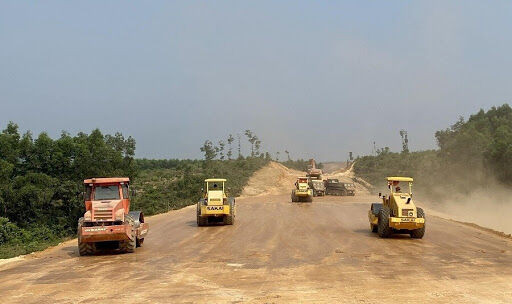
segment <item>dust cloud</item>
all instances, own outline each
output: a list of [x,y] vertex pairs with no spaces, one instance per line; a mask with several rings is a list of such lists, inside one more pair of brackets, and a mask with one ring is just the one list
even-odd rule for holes
[[480,226],[508,234],[512,234],[512,221],[510,221],[510,215],[512,215],[512,188],[496,184],[492,186],[477,188],[468,193],[445,193],[445,196],[435,201],[431,201],[424,198],[421,200],[430,210],[437,212],[440,216],[463,222],[473,223]]

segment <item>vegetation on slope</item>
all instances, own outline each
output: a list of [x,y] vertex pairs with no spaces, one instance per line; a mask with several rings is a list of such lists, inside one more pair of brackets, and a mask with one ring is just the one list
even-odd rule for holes
[[168,211],[174,209],[178,209],[188,205],[195,204],[201,195],[201,189],[206,178],[226,178],[228,181],[226,186],[229,187],[229,195],[233,196],[237,196],[241,193],[249,178],[255,171],[267,164],[268,160],[257,157],[250,157],[233,160],[214,160],[210,161],[198,160],[172,160],[168,162],[157,160],[139,160],[138,163],[144,163],[140,166],[149,169],[141,170],[136,182],[132,186],[138,192],[134,199],[134,204],[133,208],[137,209],[144,210],[145,214],[150,215]]
[[56,140],[51,139],[46,133],[42,133],[34,140],[30,132],[20,135],[17,124],[9,123],[6,129],[0,133],[0,258],[9,257],[42,249],[76,233],[77,220],[83,212],[83,203],[80,198],[83,178],[93,176],[107,176],[120,175],[132,177],[136,174],[133,157],[135,149],[135,141],[130,137],[126,139],[120,134],[104,135],[97,129],[90,134],[80,133],[74,137],[65,132]]
[[9,123],[6,129],[0,133],[0,258],[5,258],[40,250],[76,235],[77,220],[84,214],[84,206],[81,194],[83,190],[83,179],[91,177],[126,176],[132,179],[132,187],[138,193],[133,199],[132,209],[139,209],[150,215],[196,203],[205,179],[211,177],[222,177],[228,179],[231,195],[239,195],[251,174],[266,164],[270,154],[260,152],[261,142],[254,133],[247,129],[245,133],[251,146],[251,156],[245,158],[238,149],[238,159],[232,159],[234,136],[228,138],[228,150],[224,152],[224,143],[216,146],[207,143],[200,149],[206,154],[205,160],[162,160],[134,159],[135,141],[132,137],[124,138],[123,134],[104,135],[97,129],[88,134],[82,133],[72,136],[64,131],[59,139],[53,139],[43,132],[34,140],[30,132],[20,135],[17,124]]
[[438,131],[435,135],[439,149],[429,151],[393,153],[387,148],[379,149],[376,156],[365,156],[358,159],[354,167],[355,173],[380,188],[384,185],[384,176],[399,175],[413,176],[422,186],[423,193],[440,197],[447,192],[468,193],[476,189],[480,189],[495,184],[512,185],[512,108],[507,104],[498,107],[494,107],[487,111],[481,110],[476,114],[470,116],[468,120],[460,119],[448,129]]

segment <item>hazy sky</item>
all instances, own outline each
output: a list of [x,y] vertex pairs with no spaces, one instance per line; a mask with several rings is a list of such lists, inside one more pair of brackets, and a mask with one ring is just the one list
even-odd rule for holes
[[99,128],[108,134],[118,131],[137,139],[137,157],[164,158],[200,158],[199,148],[205,139],[218,140],[247,129],[253,130],[263,141],[264,149],[272,152],[289,150],[293,157],[315,157],[321,160],[344,160],[349,150],[359,155],[370,153],[374,139],[378,146],[389,146],[394,150],[400,150],[399,129],[408,129],[411,149],[435,148],[434,131],[450,126],[461,115],[466,117],[479,109],[512,102],[512,2],[508,1],[250,1],[81,1],[1,1],[0,5],[0,129],[10,120],[19,124],[22,130],[45,131],[56,138],[63,129],[73,133]]

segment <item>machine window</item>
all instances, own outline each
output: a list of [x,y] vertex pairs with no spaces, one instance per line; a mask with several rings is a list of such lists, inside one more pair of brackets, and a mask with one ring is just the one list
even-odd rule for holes
[[123,194],[123,199],[128,199],[129,197],[129,191],[128,186],[127,184],[123,184],[122,186]]
[[91,200],[92,188],[91,186],[86,186],[85,197],[84,199],[87,201],[90,201]]
[[95,189],[95,200],[105,200],[120,199],[120,197],[119,190],[117,185],[112,185],[114,186],[96,186]]

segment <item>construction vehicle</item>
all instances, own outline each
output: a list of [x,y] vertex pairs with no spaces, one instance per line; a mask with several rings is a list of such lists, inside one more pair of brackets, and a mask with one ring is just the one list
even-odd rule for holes
[[355,192],[356,188],[354,183],[341,183],[342,193],[341,195],[344,196],[355,196]]
[[292,202],[312,202],[313,200],[313,189],[310,188],[309,183],[309,178],[307,177],[298,177],[296,182],[295,183],[295,188],[292,190],[291,197]]
[[226,195],[225,187],[226,179],[214,178],[205,180],[205,188],[203,188],[203,195],[197,204],[196,213],[197,211],[197,226],[206,226],[212,224],[218,224],[233,225],[235,220],[235,199]]
[[129,253],[134,252],[136,247],[141,247],[148,232],[149,226],[144,220],[144,216],[142,211],[130,211],[129,182],[129,178],[94,178],[84,180],[85,189],[84,196],[86,213],[78,220],[78,243],[79,253],[81,256],[94,254],[100,249],[114,249],[124,253]]
[[313,180],[322,180],[322,170],[316,167],[316,163],[314,159],[310,159],[309,162],[309,164],[307,170],[307,177]]
[[[425,231],[425,214],[422,208],[416,207],[413,200],[412,187],[413,179],[409,177],[387,177],[387,181],[390,192],[389,196],[378,194],[382,199],[382,203],[373,203],[368,213],[371,232],[377,232],[380,237],[385,238],[390,236],[394,233],[410,234],[411,238],[423,238]],[[400,186],[400,182],[408,183],[409,187],[408,192],[402,192]]]
[[325,186],[322,180],[315,180],[309,179],[309,183],[310,187],[313,191],[313,195],[314,197],[319,196],[324,196],[325,194]]
[[341,182],[337,179],[326,179],[325,181],[324,179],[325,190],[325,194],[328,195],[332,195],[339,196],[343,195],[344,189],[344,187]]

